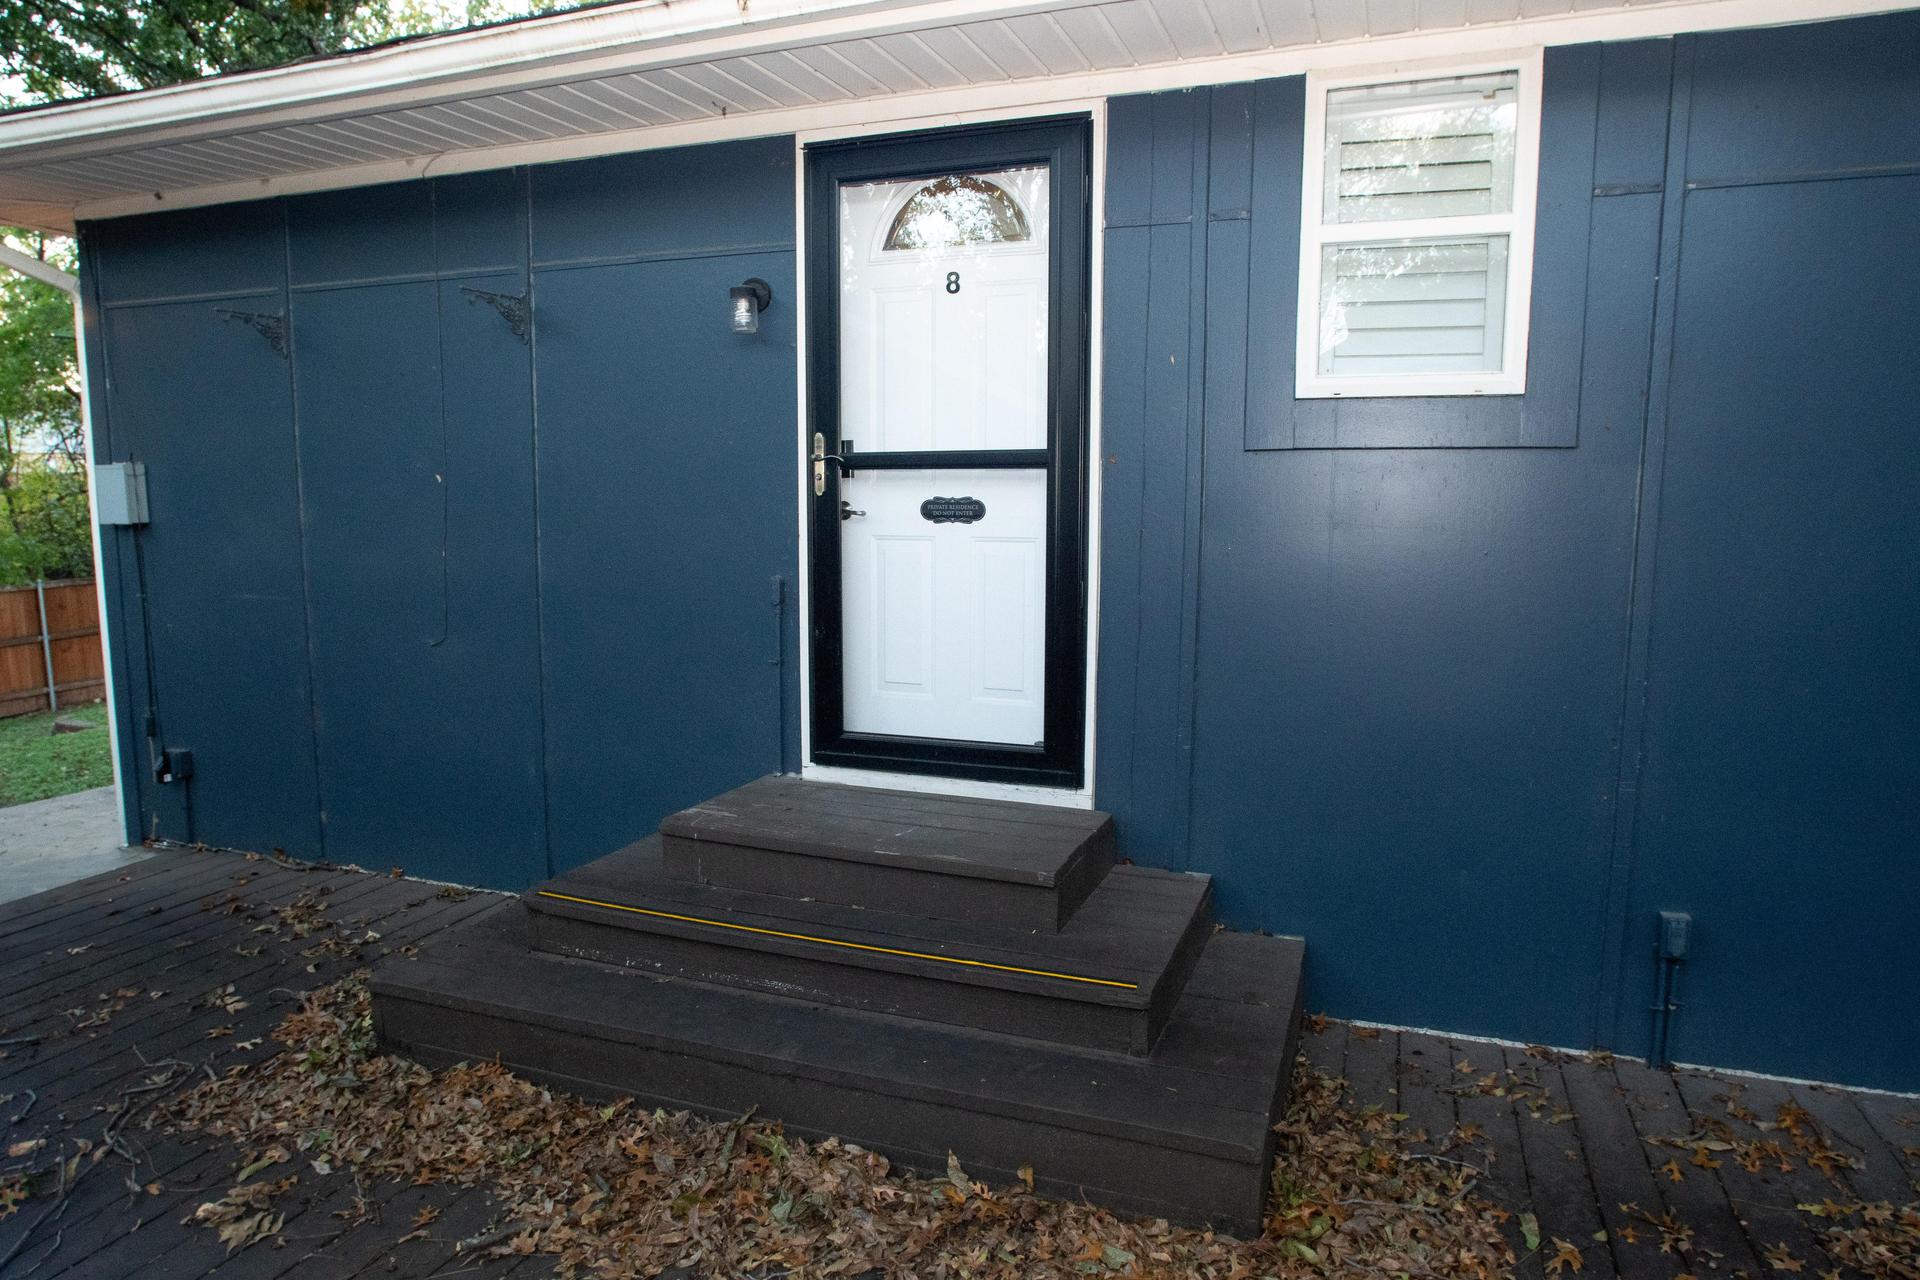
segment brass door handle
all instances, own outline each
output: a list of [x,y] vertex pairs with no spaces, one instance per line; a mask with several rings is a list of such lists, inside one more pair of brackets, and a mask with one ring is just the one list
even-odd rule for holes
[[827,453],[824,434],[816,432],[813,437],[813,448],[810,458],[812,465],[813,491],[817,497],[825,494],[825,464],[830,461],[839,464],[844,471],[847,462],[842,455]]

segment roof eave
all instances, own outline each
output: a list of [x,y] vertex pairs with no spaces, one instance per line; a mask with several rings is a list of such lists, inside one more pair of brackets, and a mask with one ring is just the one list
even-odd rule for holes
[[[1410,64],[1517,48],[1820,20],[1919,7],[1920,0],[1659,0],[1441,28],[1286,41],[1249,51],[1193,54],[1183,47],[1150,62],[1134,58],[1083,72],[999,75],[941,87],[894,87],[771,106],[737,105],[660,121],[604,120],[594,127],[521,141],[510,135],[470,146],[402,148],[353,156],[348,146],[321,164],[282,162],[273,139],[298,135],[325,147],[328,134],[425,107],[433,114],[608,77],[690,74],[765,57],[785,61],[819,51],[1023,23],[1035,26],[1098,18],[1118,0],[671,0],[637,0],[513,25],[444,35],[325,60],[0,117],[0,219],[55,232],[86,220],[757,135],[916,123],[930,126],[966,113],[1030,110],[1124,94],[1291,75],[1316,68]],[[1365,11],[1361,0],[1321,0],[1311,12]]]
[[672,50],[675,56],[697,56],[696,41],[717,41],[743,48],[814,18],[858,15],[871,19],[888,10],[961,8],[984,11],[1016,11],[1044,6],[1032,0],[947,0],[934,6],[898,0],[635,0],[618,4],[438,36],[279,67],[230,74],[100,98],[76,100],[0,116],[0,156],[40,159],[57,156],[66,145],[111,139],[117,144],[184,125],[203,128],[262,122],[262,112],[296,114],[303,119],[349,103],[356,107],[430,100],[453,93],[496,90],[502,82],[533,82],[544,76],[591,73],[591,63],[607,58],[623,64],[643,60],[649,51]]

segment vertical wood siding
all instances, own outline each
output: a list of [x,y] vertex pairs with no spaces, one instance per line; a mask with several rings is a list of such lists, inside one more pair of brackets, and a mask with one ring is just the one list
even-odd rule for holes
[[1234,925],[1307,935],[1312,1003],[1352,1016],[1568,1044],[1647,1050],[1656,912],[1690,910],[1697,924],[1671,1047],[1680,1059],[1912,1089],[1920,1022],[1896,1012],[1920,984],[1908,907],[1920,891],[1916,678],[1910,661],[1920,567],[1920,444],[1911,431],[1915,365],[1897,350],[1920,325],[1910,221],[1920,137],[1889,122],[1920,118],[1920,18],[1904,17],[1548,51],[1529,393],[1521,398],[1295,402],[1292,396],[1303,82],[1295,79],[1117,100],[1111,110],[1099,804],[1115,812],[1127,856],[1216,873],[1219,910]]
[[[1312,1004],[1344,1015],[1568,1044],[1647,1048],[1655,912],[1695,914],[1672,1049],[1682,1059],[1884,1086],[1920,1087],[1911,903],[1920,898],[1920,740],[1911,637],[1920,621],[1920,462],[1912,210],[1920,196],[1920,15],[1549,51],[1527,396],[1295,402],[1292,398],[1303,91],[1298,78],[1112,101],[1105,252],[1103,542],[1096,795],[1135,861],[1212,871],[1231,924],[1307,935]],[[148,462],[155,523],[104,545],[136,829],[512,887],[608,851],[680,806],[796,762],[792,140],[766,139],[115,222],[84,230],[100,456]],[[725,288],[758,274],[777,295],[755,340],[725,332]],[[148,738],[196,754],[189,784],[151,782]],[[525,295],[534,319],[523,342],[494,303]],[[286,321],[285,356],[255,327]]]
[[[512,170],[98,225],[85,232],[91,324],[99,328],[97,436],[100,458],[148,461],[154,522],[140,531],[107,530],[106,559],[116,606],[134,828],[148,836],[333,859],[468,883],[518,888],[647,833],[664,814],[781,766],[797,723],[793,617],[774,606],[774,584],[794,574],[792,144],[778,139],[532,170]],[[783,300],[751,341],[727,333],[726,289],[750,274],[768,279]],[[150,744],[194,752],[190,781],[153,782]],[[536,319],[519,335],[499,308],[526,299]],[[282,322],[284,352],[260,328]]]

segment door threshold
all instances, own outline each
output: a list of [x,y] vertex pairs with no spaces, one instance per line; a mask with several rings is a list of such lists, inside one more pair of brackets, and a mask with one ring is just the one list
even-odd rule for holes
[[1091,788],[1066,788],[852,768],[808,763],[803,766],[800,777],[807,780],[883,789],[1053,805],[1058,807],[1088,809],[1094,808]]

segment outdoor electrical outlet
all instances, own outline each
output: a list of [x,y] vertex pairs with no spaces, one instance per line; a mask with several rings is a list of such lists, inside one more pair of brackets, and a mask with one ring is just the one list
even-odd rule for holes
[[1687,955],[1692,921],[1691,913],[1664,911],[1659,915],[1659,957],[1666,960],[1681,960]]
[[159,767],[157,771],[157,780],[163,784],[184,781],[190,778],[193,772],[193,757],[190,749],[172,748],[162,751]]

